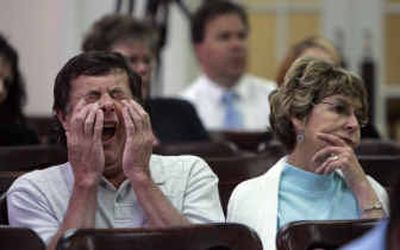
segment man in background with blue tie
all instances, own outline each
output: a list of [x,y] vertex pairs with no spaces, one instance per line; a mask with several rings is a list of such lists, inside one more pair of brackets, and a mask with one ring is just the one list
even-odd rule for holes
[[193,46],[203,73],[183,92],[181,96],[194,104],[203,123],[208,130],[230,130],[265,131],[269,125],[269,108],[268,95],[276,87],[275,83],[245,73],[247,61],[247,39],[249,30],[247,14],[241,6],[231,2],[218,0],[207,2],[199,8],[193,16],[191,27]]

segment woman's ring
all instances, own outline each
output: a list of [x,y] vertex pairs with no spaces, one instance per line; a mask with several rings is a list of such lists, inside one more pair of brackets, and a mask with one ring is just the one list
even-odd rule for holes
[[329,157],[333,160],[338,160],[339,158],[339,156],[335,154],[333,154]]

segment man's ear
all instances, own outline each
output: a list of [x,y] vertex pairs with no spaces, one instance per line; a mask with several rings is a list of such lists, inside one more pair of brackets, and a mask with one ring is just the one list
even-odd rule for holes
[[59,121],[62,125],[65,131],[69,130],[68,129],[68,125],[66,117],[66,114],[64,112],[57,110],[56,112],[56,116]]

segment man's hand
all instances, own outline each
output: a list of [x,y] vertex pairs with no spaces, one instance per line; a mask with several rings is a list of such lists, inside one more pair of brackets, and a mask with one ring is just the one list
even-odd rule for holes
[[126,139],[122,163],[123,170],[125,174],[131,181],[140,178],[150,178],[149,163],[153,146],[156,140],[152,130],[149,116],[139,104],[133,100],[122,100],[123,106],[122,113],[126,130]]
[[68,147],[68,158],[74,171],[75,182],[79,185],[92,185],[97,184],[103,172],[105,163],[102,141],[102,133],[104,118],[103,112],[97,103],[86,104],[85,100],[81,99],[73,110],[70,123],[70,127],[66,130],[66,134]]
[[126,139],[122,163],[123,171],[130,181],[139,203],[147,217],[147,226],[161,227],[177,225],[185,225],[190,223],[171,203],[152,180],[150,175],[149,164],[153,146],[156,141],[152,131],[149,116],[138,103],[133,100],[122,100],[123,106],[122,113],[126,130]]

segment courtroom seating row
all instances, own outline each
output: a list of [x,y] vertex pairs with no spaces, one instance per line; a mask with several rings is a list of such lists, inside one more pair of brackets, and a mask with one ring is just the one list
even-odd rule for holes
[[28,126],[29,126],[36,132],[42,144],[52,144],[56,143],[57,123],[55,117],[51,116],[30,116],[26,118]]
[[[197,224],[186,226],[178,226],[166,228],[136,228],[104,229],[70,229],[61,237],[57,245],[57,250],[107,250],[111,249],[126,250],[162,250],[166,249],[171,250],[263,250],[261,241],[256,232],[244,225],[233,223],[216,223],[212,224]],[[329,250],[338,248],[361,236],[380,222],[374,219],[362,219],[360,220],[318,221],[298,221],[289,223],[279,230],[276,240],[277,250],[294,250],[317,249]],[[3,250],[45,250],[45,244],[31,229],[0,225],[0,244]]]
[[[279,150],[279,152],[285,152],[285,149],[279,141],[264,136],[264,134],[259,134],[260,137],[253,140],[252,136],[257,137],[257,135],[252,135],[248,133],[244,133],[244,135],[240,135],[238,138],[234,137],[225,137],[221,140],[217,140],[209,142],[200,142],[168,144],[160,145],[153,150],[156,153],[168,155],[187,154],[194,154],[204,158],[213,157],[224,157],[247,154],[251,153],[256,154],[262,153],[266,151],[275,150]],[[356,155],[360,156],[365,155],[400,155],[400,143],[391,140],[369,139],[361,140],[360,145],[355,150]]]
[[[354,149],[357,156],[362,156],[369,155],[367,156],[380,155],[385,155],[396,156],[394,155],[400,156],[400,143],[392,140],[372,139],[364,139],[360,141],[360,145]],[[258,146],[257,152],[262,152],[269,149],[273,144],[276,147],[281,146],[283,151],[283,146],[278,141],[274,140],[270,140],[262,143]]]
[[396,177],[400,175],[400,155],[363,155],[358,157],[359,161],[365,172],[365,173],[369,175],[379,182],[383,186],[387,188],[392,187],[396,184]]
[[[265,154],[253,155],[247,155],[239,156],[210,158],[207,160],[211,168],[218,177],[219,179],[218,185],[221,203],[222,206],[225,212],[231,194],[234,188],[241,182],[247,179],[261,175],[271,167],[280,156],[272,154],[264,153]],[[5,193],[15,179],[20,175],[24,173],[24,171],[4,171],[0,171],[0,194]]]
[[[284,153],[279,146],[271,146],[271,151],[267,150],[257,155],[243,155],[237,156],[233,155],[229,157],[209,157],[207,160],[214,171],[220,178],[219,188],[220,188],[221,201],[225,210],[231,192],[237,184],[246,179],[260,175],[270,168],[275,161]],[[390,185],[393,183],[385,177],[393,176],[398,172],[400,157],[398,156],[375,156],[360,156],[360,161],[367,173],[372,175],[379,181],[384,184]],[[10,178],[10,184],[22,172],[14,172],[9,172]],[[324,243],[326,247],[335,244],[327,242],[329,243]],[[1,184],[0,186],[7,188],[9,186]],[[1,180],[1,170],[0,173],[0,184]],[[24,156],[28,154],[20,154]],[[3,174],[7,172],[4,171]],[[0,207],[2,206],[0,202]]]
[[[220,179],[219,184],[221,199],[224,208],[225,208],[234,187],[239,183],[247,179],[258,176],[264,173],[285,153],[282,147],[278,144],[269,144],[268,149],[256,154],[235,154],[234,151],[229,151],[230,157],[215,156],[205,157],[207,162]],[[38,169],[65,162],[67,157],[66,149],[60,146],[39,145],[41,146],[8,147],[6,148],[0,148],[0,178],[0,194],[5,191],[16,177],[22,172],[30,171],[34,169]],[[400,155],[360,155],[359,160],[366,173],[372,176],[385,187],[389,187],[393,185],[394,177],[400,174]]]
[[161,155],[195,155],[203,158],[216,157],[227,157],[240,155],[246,153],[239,150],[236,145],[231,142],[227,141],[200,141],[196,142],[174,143],[168,144],[164,144],[156,145],[153,149],[153,153]]
[[269,152],[266,151],[262,154],[231,157],[208,158],[207,161],[214,173],[218,176],[219,180],[218,187],[222,206],[225,213],[227,206],[230,197],[233,190],[239,183],[248,179],[256,177],[264,173],[280,158],[283,153],[278,153],[273,151]]
[[[63,146],[58,144],[54,145],[40,144],[42,145],[28,145],[20,146],[0,147],[0,171],[28,171],[36,169],[41,169],[53,165],[60,164],[67,161],[67,149]],[[154,147],[154,153],[164,155],[193,154],[203,158],[216,157],[226,157],[242,155],[249,155],[250,153],[238,150],[235,145],[229,142],[221,141],[212,142],[206,141],[202,142],[183,143],[160,145]]]
[[32,145],[20,146],[4,147],[0,147],[0,171],[30,171],[36,169],[40,169],[45,168],[52,165],[59,164],[67,161],[67,152],[66,148],[60,145],[49,145],[43,144],[41,145]]
[[397,142],[392,140],[376,139],[365,139],[361,140],[360,145],[355,149],[355,153],[358,155],[400,155],[400,143]]
[[4,193],[0,195],[0,225],[8,225],[9,223],[8,217],[7,204],[7,200],[6,193]]
[[[258,132],[236,131],[209,131],[211,137],[217,141],[228,141],[235,145],[238,149],[247,151],[256,152],[260,143],[269,141],[272,137],[271,132]],[[55,136],[57,127],[55,118],[51,116],[28,116],[27,119],[28,125],[34,129],[37,133],[42,143],[55,143],[56,139]]]
[[[155,228],[151,229],[141,228],[103,229],[72,229],[67,231],[60,239],[57,245],[57,250],[108,250],[112,249],[125,250],[190,250],[262,250],[262,245],[259,237],[254,231],[245,225],[230,223],[217,223],[213,224],[195,224],[187,226],[178,226],[166,228]],[[45,250],[45,246],[42,240],[31,229],[6,226],[0,226],[0,245],[2,250]]]
[[46,248],[44,243],[36,233],[32,230],[27,228],[13,227],[5,225],[0,225],[0,248],[3,250],[45,250]]
[[14,181],[16,179],[21,175],[27,172],[23,171],[0,171],[0,195],[7,191],[8,189]]
[[[264,144],[268,143],[273,139],[273,135],[268,131],[256,132],[258,131],[236,131],[220,130],[218,131],[209,131],[211,137],[218,141],[228,141],[232,143],[240,150],[255,152],[259,151],[260,147],[262,148]],[[362,145],[355,151],[360,154],[387,154],[391,155],[396,154],[400,154],[400,145],[396,141],[377,139],[367,139],[362,139]],[[28,124],[36,131],[44,143],[53,142],[56,122],[53,116],[31,116],[27,118]],[[49,137],[53,139],[49,141]]]
[[[211,158],[207,160],[210,166],[219,179],[218,187],[222,206],[225,212],[231,194],[233,190],[240,182],[263,174],[279,159],[279,155],[260,154],[258,155],[252,155],[223,158]],[[385,187],[388,189],[395,184],[395,177],[400,175],[400,156],[375,156],[371,157],[365,156],[359,157],[359,159],[367,174],[373,177]],[[0,171],[0,194],[5,192],[15,179],[24,172],[6,171]]]
[[236,145],[238,149],[246,151],[255,152],[259,150],[260,145],[270,142],[274,138],[270,132],[263,132],[241,131],[234,131],[220,130],[218,131],[208,131],[213,139],[218,141],[229,141]]
[[118,250],[140,250],[144,249],[151,250],[162,250],[166,249],[171,250],[250,250],[262,250],[262,244],[257,234],[247,226],[239,224],[216,223],[214,224],[201,224],[186,226],[179,226],[167,228],[145,229],[86,229],[72,230],[64,235],[64,237],[58,242],[57,250],[71,250],[84,249],[109,250],[110,246],[114,246],[118,245]]
[[289,223],[280,229],[276,238],[277,250],[295,250],[318,249],[330,250],[337,249],[356,238],[360,237],[380,222],[376,219],[361,219],[359,220],[340,220],[320,221],[316,220],[306,221],[297,221]]
[[[29,145],[23,146],[0,147],[0,170],[27,171],[34,169],[43,168],[51,165],[63,163],[67,160],[67,151],[62,145]],[[270,154],[274,153],[278,155],[283,155],[285,151],[282,145],[276,141],[272,140],[267,143],[262,145],[261,149],[256,153],[238,149],[233,143],[226,141],[196,142],[158,145],[154,149],[154,153],[166,155],[193,154],[205,158],[206,160],[210,158],[235,157],[247,155],[262,154],[266,153]],[[398,143],[390,141],[364,140],[356,150],[357,155],[362,156],[376,156],[381,155],[400,156],[400,147]]]
[[[259,132],[225,131],[209,131],[211,137],[217,141],[229,141],[233,143],[236,147],[242,150],[256,152],[260,143],[269,141],[272,137],[271,132]],[[56,127],[56,122],[53,116],[28,116],[27,119],[28,124],[35,130],[41,139],[42,143],[54,143],[54,139]]]

